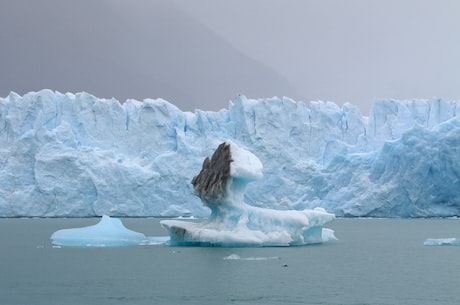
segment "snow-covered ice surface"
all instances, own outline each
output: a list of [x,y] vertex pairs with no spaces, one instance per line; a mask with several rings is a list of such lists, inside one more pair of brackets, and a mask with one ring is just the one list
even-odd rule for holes
[[424,245],[429,246],[460,246],[460,239],[456,238],[439,238],[435,239],[431,238],[429,238],[424,241]]
[[127,229],[122,223],[120,219],[110,217],[106,215],[103,215],[99,223],[95,225],[79,228],[65,229],[54,232],[51,237],[52,244],[56,246],[79,247],[114,247],[129,246],[154,245],[163,244],[169,240],[169,237],[148,237],[141,233]]
[[459,101],[446,101],[441,99],[404,101],[384,100],[375,102],[369,117],[363,117],[357,108],[349,104],[340,107],[333,103],[313,102],[309,104],[285,98],[275,98],[254,100],[239,96],[220,112],[184,112],[162,99],[129,100],[122,104],[115,100],[99,99],[86,93],[70,94],[44,90],[20,96],[14,93],[0,100],[0,217],[37,216],[53,217],[124,216],[176,216],[181,214],[207,218],[210,212],[194,194],[190,180],[201,169],[201,161],[212,153],[219,143],[230,140],[253,152],[264,166],[264,178],[249,184],[243,200],[250,205],[263,208],[304,210],[320,207],[339,216],[401,217],[460,216],[460,134]]

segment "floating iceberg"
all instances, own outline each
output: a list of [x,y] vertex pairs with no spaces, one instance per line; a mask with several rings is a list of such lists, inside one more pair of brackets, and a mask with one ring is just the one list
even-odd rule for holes
[[98,224],[86,227],[80,228],[65,229],[54,232],[51,236],[52,244],[56,246],[92,247],[112,247],[163,244],[170,239],[167,237],[148,237],[143,234],[127,229],[122,223],[120,219],[114,218],[104,215]]
[[[262,177],[262,163],[255,155],[232,142],[226,142],[219,145],[212,157],[204,160],[201,172],[192,181],[195,193],[212,212],[208,220],[201,222],[193,222],[177,220],[164,220],[159,223],[169,232],[171,245],[222,246],[283,246],[302,245],[323,242],[323,225],[334,219],[334,215],[326,212],[322,207],[311,210],[276,210],[252,206],[244,203],[244,194],[247,184]],[[329,241],[333,235],[329,229],[325,235]]]
[[435,239],[429,238],[424,241],[424,245],[429,246],[460,246],[460,239],[454,238],[443,238]]
[[223,258],[223,260],[234,260],[253,261],[257,261],[274,260],[278,260],[281,258],[277,256],[261,257],[241,257],[240,255],[236,254],[230,254],[230,255]]

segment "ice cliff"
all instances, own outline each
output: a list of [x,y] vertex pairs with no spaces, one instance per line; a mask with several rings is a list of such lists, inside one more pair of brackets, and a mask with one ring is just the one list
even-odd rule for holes
[[319,206],[338,216],[418,217],[460,215],[460,101],[431,100],[397,101],[389,100],[375,101],[369,117],[363,117],[355,106],[346,103],[342,108],[333,103],[313,102],[308,104],[285,98],[252,100],[239,95],[227,108],[217,112],[184,112],[162,99],[141,101],[129,100],[122,104],[115,100],[99,99],[86,93],[66,94],[44,90],[20,96],[14,93],[0,100],[0,217],[32,216],[62,216],[73,217],[103,215],[125,216],[177,215],[190,212],[196,216],[207,216],[210,212],[193,193],[191,179],[200,170],[203,159],[211,154],[220,142],[230,140],[253,152],[264,165],[264,179],[248,184],[244,202],[261,207],[302,210]]

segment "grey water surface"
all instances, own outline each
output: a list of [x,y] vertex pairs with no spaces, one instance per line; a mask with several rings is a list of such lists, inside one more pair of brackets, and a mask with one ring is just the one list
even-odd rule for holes
[[[338,241],[319,245],[296,247],[243,248],[212,248],[156,246],[143,246],[116,248],[56,248],[51,245],[49,238],[55,230],[96,224],[99,218],[83,219],[0,219],[0,304],[66,305],[71,304],[256,304],[372,304],[456,305],[460,303],[460,247],[427,247],[422,244],[426,238],[460,237],[460,219],[338,219],[326,226],[335,230]],[[152,236],[166,235],[156,218],[127,218],[122,220],[127,228]]]

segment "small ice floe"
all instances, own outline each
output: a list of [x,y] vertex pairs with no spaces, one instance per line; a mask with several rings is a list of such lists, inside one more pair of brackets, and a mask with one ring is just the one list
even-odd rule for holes
[[337,238],[334,233],[334,230],[327,228],[322,228],[322,241],[324,242],[328,242],[337,240]]
[[122,223],[120,219],[114,218],[104,215],[98,224],[80,228],[65,229],[54,232],[51,237],[52,243],[55,246],[91,247],[116,247],[131,246],[152,245],[165,244],[170,238],[166,236],[158,237],[148,237],[141,233],[127,229]]
[[241,257],[240,255],[236,254],[230,254],[230,255],[223,258],[225,260],[237,260],[254,261],[273,260],[277,260],[281,258],[277,256],[259,257]]
[[424,245],[427,246],[460,246],[460,239],[454,238],[443,238],[435,239],[429,238],[424,241]]

